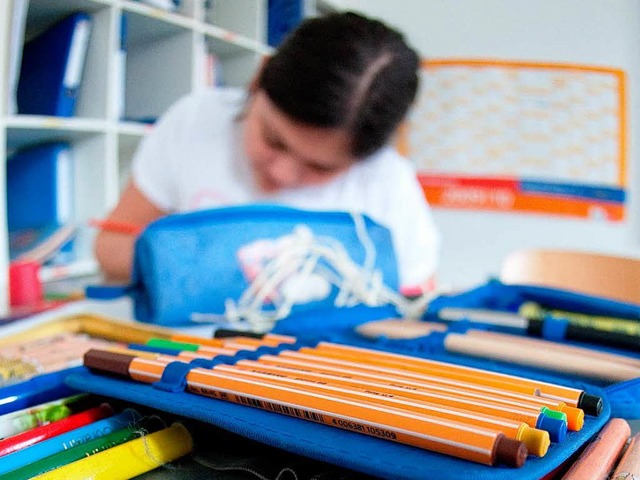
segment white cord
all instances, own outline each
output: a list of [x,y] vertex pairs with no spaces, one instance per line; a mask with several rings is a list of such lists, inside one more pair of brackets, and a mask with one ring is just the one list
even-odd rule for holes
[[[371,306],[393,305],[401,316],[418,319],[423,313],[431,296],[422,296],[415,300],[408,300],[384,284],[382,273],[375,269],[376,248],[368,234],[362,214],[352,213],[356,233],[365,251],[365,257],[362,267],[356,264],[340,242],[331,237],[317,237],[304,225],[297,226],[292,233],[277,240],[278,251],[268,261],[236,302],[230,299],[225,302],[224,318],[233,328],[267,331],[271,329],[277,321],[288,316],[296,303],[303,303],[299,299],[309,300],[307,295],[314,285],[326,298],[330,293],[332,286],[338,289],[334,302],[335,307],[350,307],[360,304]],[[221,316],[196,313],[191,316],[192,321],[205,322],[209,319],[219,321]],[[263,308],[270,303],[274,306],[269,309]]]

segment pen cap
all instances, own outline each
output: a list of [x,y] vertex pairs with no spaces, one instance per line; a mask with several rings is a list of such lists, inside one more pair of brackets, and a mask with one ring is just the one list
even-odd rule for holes
[[584,424],[584,411],[578,408],[569,406],[564,406],[561,411],[566,414],[567,418],[568,429],[573,431],[577,431],[581,430]]
[[503,464],[514,467],[520,467],[524,464],[529,453],[526,446],[523,442],[509,438],[501,434],[497,439],[495,445],[495,464]]
[[532,428],[529,425],[523,424],[519,430],[517,439],[523,442],[526,446],[530,454],[540,457],[544,456],[547,452],[550,445],[550,436],[548,432],[540,429]]
[[563,420],[556,418],[552,418],[544,414],[540,414],[537,421],[536,428],[549,432],[550,441],[556,443],[561,443],[564,439],[566,435],[567,431],[567,422]]
[[587,414],[597,416],[601,413],[603,406],[602,398],[598,396],[583,392],[580,396],[577,407],[582,409]]
[[40,264],[34,261],[15,261],[10,263],[9,272],[10,305],[13,307],[34,305],[43,300],[43,291],[42,284],[39,277],[40,269]]

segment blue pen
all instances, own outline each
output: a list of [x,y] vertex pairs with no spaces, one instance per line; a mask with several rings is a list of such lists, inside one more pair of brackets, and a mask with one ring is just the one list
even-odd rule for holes
[[0,388],[0,415],[1,415],[69,396],[79,393],[78,391],[67,386],[64,382],[67,376],[73,373],[81,373],[87,371],[85,367],[80,366],[37,376],[23,382]]
[[136,423],[140,421],[142,417],[138,412],[132,409],[126,409],[121,413],[108,418],[54,437],[2,457],[0,464],[0,476],[60,452],[72,447],[85,443]]

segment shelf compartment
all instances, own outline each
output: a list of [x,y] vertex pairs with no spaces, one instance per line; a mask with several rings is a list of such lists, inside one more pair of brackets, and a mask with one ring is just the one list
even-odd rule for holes
[[74,143],[92,136],[104,134],[107,128],[107,122],[103,120],[87,119],[75,117],[71,118],[25,115],[17,115],[8,118],[6,122],[7,136],[7,150],[10,151],[45,142],[64,141]]

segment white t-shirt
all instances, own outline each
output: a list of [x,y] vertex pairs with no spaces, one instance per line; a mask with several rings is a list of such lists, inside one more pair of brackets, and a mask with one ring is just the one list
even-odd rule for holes
[[321,185],[286,190],[267,196],[254,188],[241,142],[243,123],[237,119],[245,104],[245,93],[237,89],[216,89],[190,95],[177,102],[160,119],[151,133],[143,139],[133,161],[133,179],[138,188],[158,207],[169,212],[182,212],[228,205],[261,202],[278,203],[297,208],[313,210],[338,210],[363,213],[390,229],[398,258],[401,286],[414,286],[422,284],[435,273],[439,254],[440,238],[411,163],[390,147],[385,147],[371,156],[358,162],[337,177]]

